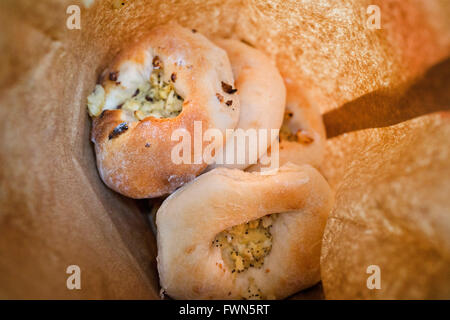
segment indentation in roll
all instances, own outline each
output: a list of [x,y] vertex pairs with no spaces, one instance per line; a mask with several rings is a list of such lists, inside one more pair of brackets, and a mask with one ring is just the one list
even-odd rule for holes
[[270,252],[272,248],[272,235],[270,231],[273,222],[276,218],[276,214],[272,214],[249,222],[234,226],[219,233],[213,241],[213,245],[221,249],[221,254],[226,266],[230,269],[232,273],[236,272],[239,273],[243,272],[249,268],[261,268],[264,263],[264,259]]

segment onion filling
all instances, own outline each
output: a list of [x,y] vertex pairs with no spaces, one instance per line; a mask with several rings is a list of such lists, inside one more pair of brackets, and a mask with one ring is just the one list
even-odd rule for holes
[[183,100],[176,92],[172,82],[165,82],[162,75],[163,73],[162,69],[158,69],[153,71],[150,77],[150,81],[146,82],[139,86],[134,95],[122,105],[122,109],[124,110],[133,112],[135,116],[138,120],[142,120],[148,116],[152,116],[158,118],[172,118],[177,116],[181,113],[182,109]]
[[293,116],[293,112],[286,110],[283,122],[279,132],[279,141],[287,141],[296,142],[304,144],[309,144],[314,142],[314,138],[309,132],[305,130],[299,129],[294,133],[291,127],[290,123]]
[[[142,120],[147,117],[151,116],[157,118],[174,118],[182,112],[183,98],[176,93],[174,85],[177,78],[176,73],[172,73],[168,82],[164,81],[163,77],[164,73],[162,62],[157,55],[152,61],[153,69],[149,79],[142,82],[132,95],[118,82],[118,72],[111,72],[108,79],[115,82],[114,89],[116,93],[119,92],[119,101],[124,102],[119,104],[115,109],[121,109],[131,115],[138,120]],[[96,85],[93,93],[88,96],[87,106],[90,115],[94,117],[99,116],[104,108],[106,97],[108,93],[102,85]]]
[[232,273],[240,273],[250,268],[261,268],[264,263],[264,258],[270,253],[272,246],[272,237],[270,229],[277,215],[273,214],[242,224],[230,228],[219,233],[213,241],[213,245],[221,249],[222,257],[226,266],[230,269]]

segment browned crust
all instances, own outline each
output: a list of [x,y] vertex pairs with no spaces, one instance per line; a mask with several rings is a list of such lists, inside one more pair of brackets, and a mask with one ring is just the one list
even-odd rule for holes
[[[202,127],[206,128],[210,125],[201,107],[194,105],[186,100],[183,105],[183,111],[178,117],[171,119],[158,119],[150,117],[139,122],[129,124],[129,129],[115,138],[109,139],[110,133],[120,124],[124,122],[121,116],[122,110],[107,110],[103,112],[103,116],[94,119],[92,138],[96,142],[97,164],[102,178],[107,185],[119,193],[135,198],[157,197],[169,193],[181,185],[191,180],[200,173],[206,167],[206,163],[198,164],[173,164],[170,150],[180,141],[171,141],[171,135],[174,130],[181,128],[193,133],[194,120],[202,122]],[[158,127],[156,135],[153,129],[154,125]],[[191,144],[193,147],[193,134],[191,134]],[[193,148],[190,156],[193,160]]]

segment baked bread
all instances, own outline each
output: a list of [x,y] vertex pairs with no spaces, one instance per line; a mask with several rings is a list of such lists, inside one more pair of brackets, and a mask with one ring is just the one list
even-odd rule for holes
[[[260,157],[265,154],[276,136],[271,136],[271,129],[279,129],[283,120],[284,109],[286,98],[286,90],[281,75],[272,61],[260,51],[240,41],[232,39],[221,39],[214,42],[227,52],[232,68],[241,108],[238,123],[234,135],[228,139],[225,148],[216,153],[216,163],[209,168],[221,167],[245,169],[251,164],[255,164]],[[239,145],[238,135],[243,133],[237,129],[248,130],[255,130],[258,141],[247,140],[244,145]],[[267,142],[264,148],[258,146],[259,134],[267,134]]]
[[[199,153],[194,154],[195,147],[190,148],[186,163],[173,163],[172,150],[181,140],[172,141],[172,134],[178,129],[188,133],[194,147],[194,122],[198,121],[204,130],[217,127],[225,137],[225,130],[234,128],[238,122],[239,112],[239,101],[237,95],[227,92],[226,88],[234,86],[232,71],[226,53],[203,36],[194,31],[183,28],[173,22],[152,29],[146,37],[137,42],[119,55],[102,75],[100,82],[88,99],[89,112],[93,119],[92,140],[95,144],[98,168],[103,181],[111,188],[131,198],[147,198],[160,196],[171,192],[181,185],[197,176],[207,165]],[[224,143],[218,140],[212,143],[219,147]],[[217,93],[224,97],[224,102],[217,99]]]
[[[324,154],[324,147],[326,139],[326,133],[322,117],[318,107],[309,102],[302,89],[296,82],[288,78],[284,78],[285,85],[287,90],[286,107],[283,122],[280,129],[279,142],[279,166],[289,162],[299,165],[308,164],[320,169]],[[265,167],[260,162],[250,167],[247,171],[259,171]],[[267,153],[270,157],[271,150]]]
[[268,175],[244,172],[236,169],[218,168],[204,174],[175,192],[164,201],[156,216],[158,252],[157,260],[161,287],[170,297],[180,299],[282,299],[319,281],[319,260],[322,236],[328,214],[332,205],[332,195],[328,184],[318,171],[309,165],[299,166],[289,164],[280,168],[276,174]]

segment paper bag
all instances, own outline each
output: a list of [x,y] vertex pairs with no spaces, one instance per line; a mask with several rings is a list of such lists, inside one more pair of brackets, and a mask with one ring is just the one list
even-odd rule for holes
[[[231,37],[239,39],[263,51],[271,57],[283,75],[300,83],[308,100],[322,109],[330,137],[360,129],[390,125],[434,111],[448,109],[448,77],[443,77],[442,72],[449,69],[448,62],[427,80],[439,79],[437,93],[430,94],[433,105],[416,103],[411,110],[408,100],[409,89],[431,67],[444,60],[449,54],[448,1],[353,0],[317,1],[196,0],[190,1],[41,0],[3,0],[0,6],[0,298],[126,298],[159,299],[155,239],[140,203],[117,194],[103,184],[97,172],[93,147],[90,141],[90,121],[86,109],[86,98],[93,89],[100,73],[118,52],[157,25],[172,20],[203,33],[209,37]],[[449,297],[448,264],[449,201],[444,196],[448,190],[448,115],[438,114],[426,120],[384,130],[332,139],[324,172],[337,191],[336,202],[325,236],[322,274],[326,297],[370,298],[378,295],[357,291],[362,271],[354,269],[369,263],[378,264],[389,272],[385,279],[387,288],[380,297]],[[399,271],[408,263],[407,254],[389,267],[381,255],[370,259],[363,259],[367,245],[375,253],[384,254],[390,247],[378,249],[385,244],[378,238],[370,238],[359,246],[349,247],[355,216],[346,216],[355,211],[365,224],[355,235],[374,230],[380,223],[373,215],[385,217],[390,211],[408,229],[408,243],[399,236],[393,240],[392,250],[423,245],[419,252],[428,259],[425,275],[410,294],[391,286],[402,286],[412,278],[409,272],[402,278]],[[402,192],[417,192],[415,199],[402,198]],[[73,287],[76,272],[80,277],[80,287]],[[381,19],[378,29],[374,15],[379,10]],[[362,214],[377,205],[367,219]],[[344,259],[345,254],[351,254],[355,264]]]

